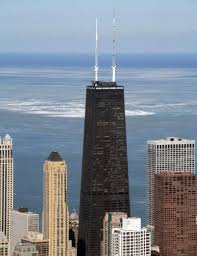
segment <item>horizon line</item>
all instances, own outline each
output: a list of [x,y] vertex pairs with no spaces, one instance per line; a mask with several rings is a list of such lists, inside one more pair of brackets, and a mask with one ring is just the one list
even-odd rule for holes
[[[15,55],[19,54],[24,55],[28,54],[37,55],[88,55],[92,56],[95,54],[92,52],[67,52],[45,51],[23,51],[25,52],[19,51],[11,51],[1,52],[0,50],[0,55],[4,55],[11,54]],[[171,52],[122,52],[116,53],[117,56],[124,55],[193,55],[191,54],[197,55],[197,52],[173,52],[169,51]],[[101,52],[100,55],[102,56],[106,55],[110,55],[111,57],[111,52]]]

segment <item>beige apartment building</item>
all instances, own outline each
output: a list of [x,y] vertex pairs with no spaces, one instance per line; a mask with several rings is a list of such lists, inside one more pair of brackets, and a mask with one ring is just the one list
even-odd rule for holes
[[68,238],[68,231],[69,227],[68,222],[68,217],[67,194],[67,166],[65,161],[61,157],[58,152],[52,152],[49,157],[44,164],[44,180],[43,203],[43,232],[44,238],[49,240],[49,256],[67,256]]
[[127,213],[121,212],[106,212],[103,221],[103,239],[101,247],[102,252],[102,256],[111,256],[112,254],[111,241],[112,243],[112,229],[115,228],[121,228],[122,226],[122,218],[126,218],[128,217]]

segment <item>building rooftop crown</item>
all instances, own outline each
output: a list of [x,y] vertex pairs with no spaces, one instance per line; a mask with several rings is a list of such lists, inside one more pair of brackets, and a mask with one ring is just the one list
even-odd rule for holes
[[148,140],[147,143],[150,144],[160,145],[160,144],[164,145],[175,144],[195,144],[195,140],[191,140],[182,138],[174,137],[167,137],[167,138],[156,140]]
[[70,215],[70,220],[78,220],[79,218],[79,214],[78,216],[77,212],[75,208],[72,213]]
[[48,160],[54,162],[63,161],[60,155],[57,151],[52,151],[48,158]]
[[8,145],[12,145],[12,139],[9,134],[6,134],[2,139],[0,136],[0,144]]
[[140,231],[141,229],[141,218],[133,217],[129,217],[131,218],[123,218],[122,221],[123,221],[122,225],[122,229],[125,230],[136,231]]

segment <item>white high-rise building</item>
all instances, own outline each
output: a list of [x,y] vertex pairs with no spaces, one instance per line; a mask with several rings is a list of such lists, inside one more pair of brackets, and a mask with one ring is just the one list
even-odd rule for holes
[[169,138],[157,140],[151,140],[147,142],[148,148],[148,164],[147,169],[148,167],[147,184],[147,220],[148,228],[152,233],[152,239],[154,236],[154,202],[155,180],[155,174],[162,172],[168,171],[179,172],[188,172],[195,173],[195,140],[190,140],[173,137],[169,137]]
[[12,141],[11,136],[7,135],[3,138],[0,138],[0,230],[4,233],[8,240],[9,242],[10,234],[10,213],[13,208],[13,162],[12,145]]
[[130,255],[135,256],[151,256],[151,234],[148,232],[146,228],[142,228],[141,225],[141,219],[132,217],[133,218],[123,218],[122,221],[122,228],[116,228],[112,229],[112,246],[111,244],[112,252],[112,256],[126,256]]
[[39,232],[39,215],[35,213],[29,212],[28,209],[24,208],[20,208],[19,210],[15,210],[11,211],[11,223],[10,242],[10,256],[12,256],[14,252],[16,244],[22,241],[20,240],[28,235],[28,232]]

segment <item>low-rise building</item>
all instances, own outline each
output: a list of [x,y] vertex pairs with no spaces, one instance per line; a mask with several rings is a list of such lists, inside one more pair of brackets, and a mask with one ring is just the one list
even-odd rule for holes
[[36,250],[36,246],[30,243],[18,243],[15,248],[14,255],[15,256],[38,256],[38,251]]
[[16,244],[21,242],[21,239],[27,236],[28,232],[34,231],[32,232],[38,232],[39,230],[39,216],[37,213],[29,212],[27,208],[18,208],[20,209],[11,211],[11,217],[10,236],[10,255],[12,256],[15,249]]
[[36,248],[38,252],[38,256],[48,256],[49,254],[49,241],[48,239],[44,239],[43,234],[36,232],[28,232],[27,236],[22,239],[21,242],[24,243],[30,243],[36,246]]

